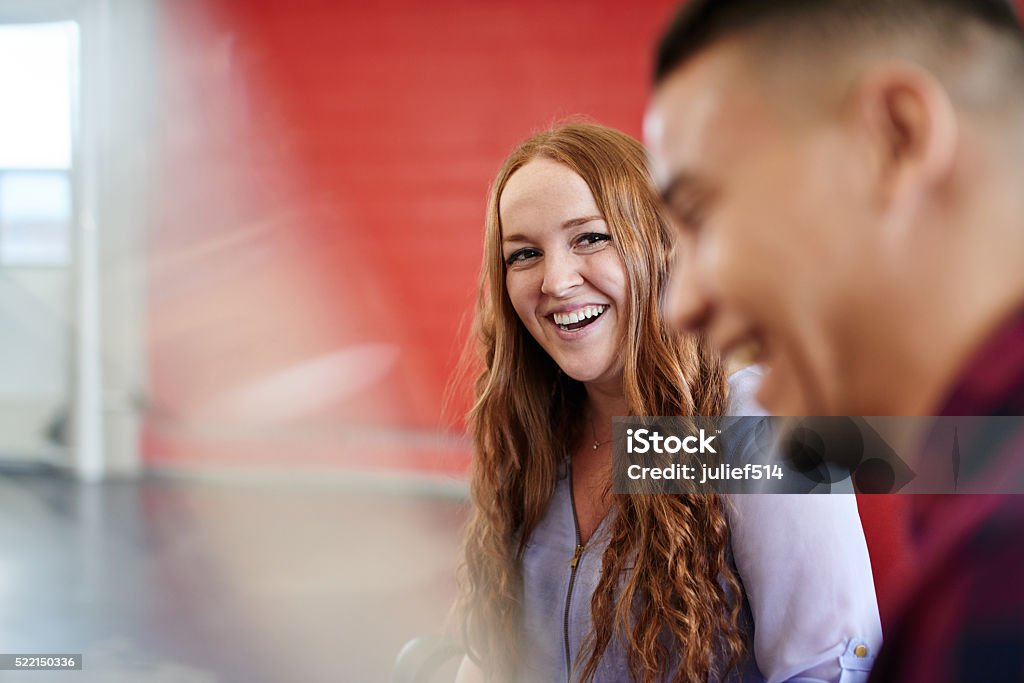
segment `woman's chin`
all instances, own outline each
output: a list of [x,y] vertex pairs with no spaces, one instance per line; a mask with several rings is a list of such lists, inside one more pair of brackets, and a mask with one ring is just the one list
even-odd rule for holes
[[613,384],[621,387],[622,383],[622,370],[614,368],[596,368],[592,366],[564,365],[560,365],[563,373],[572,379],[584,384]]
[[573,371],[570,369],[563,368],[563,372],[572,379],[585,384],[595,381],[598,377],[592,373]]

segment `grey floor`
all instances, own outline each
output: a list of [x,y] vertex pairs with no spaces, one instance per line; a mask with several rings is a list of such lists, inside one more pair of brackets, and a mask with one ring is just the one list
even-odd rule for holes
[[0,653],[83,653],[83,672],[0,672],[0,681],[57,681],[133,683],[203,683],[245,681],[386,681],[399,646],[414,635],[438,631],[454,596],[454,566],[467,504],[449,497],[347,490],[324,486],[193,482],[159,479],[86,485],[44,472],[0,472]]

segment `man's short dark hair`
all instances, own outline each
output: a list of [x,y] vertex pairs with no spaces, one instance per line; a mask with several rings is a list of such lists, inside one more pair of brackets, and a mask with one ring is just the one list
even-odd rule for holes
[[713,43],[729,38],[759,33],[769,36],[781,46],[809,39],[823,46],[831,45],[835,37],[847,35],[863,41],[879,35],[898,36],[899,32],[932,35],[938,45],[952,43],[971,26],[979,26],[991,32],[991,37],[1002,36],[1005,42],[1015,46],[1024,65],[1024,34],[1013,6],[1008,0],[688,0],[676,15],[659,44],[655,58],[654,81],[658,85],[675,69]]

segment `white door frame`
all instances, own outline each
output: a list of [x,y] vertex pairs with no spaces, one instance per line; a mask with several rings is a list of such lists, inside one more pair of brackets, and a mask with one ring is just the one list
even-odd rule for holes
[[74,219],[72,225],[73,272],[70,436],[68,469],[83,480],[94,481],[114,475],[135,475],[141,466],[139,434],[147,382],[144,347],[146,277],[145,231],[148,222],[147,201],[154,165],[154,97],[157,3],[149,0],[0,0],[0,23],[28,23],[71,20],[79,22],[79,91],[74,101],[73,148]]

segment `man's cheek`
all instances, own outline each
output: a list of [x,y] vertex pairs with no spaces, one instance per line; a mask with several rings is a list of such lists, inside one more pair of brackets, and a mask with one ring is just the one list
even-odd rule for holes
[[668,323],[674,327],[678,328],[682,326],[680,289],[682,286],[681,282],[680,269],[682,266],[680,259],[676,257],[661,298],[661,305],[662,313]]
[[731,263],[732,255],[728,249],[723,249],[721,237],[709,231],[694,250],[693,269],[694,277],[702,283],[705,290],[712,294],[719,294],[724,284],[731,278]]

